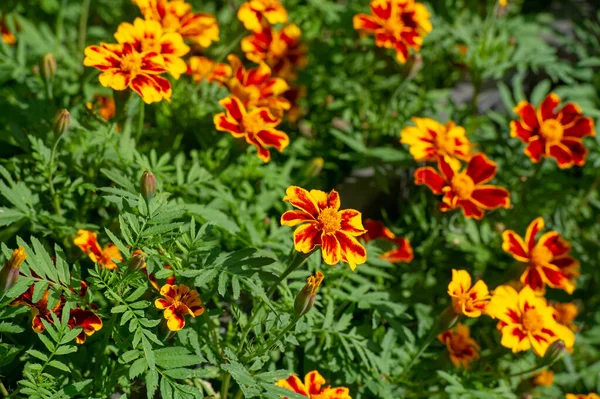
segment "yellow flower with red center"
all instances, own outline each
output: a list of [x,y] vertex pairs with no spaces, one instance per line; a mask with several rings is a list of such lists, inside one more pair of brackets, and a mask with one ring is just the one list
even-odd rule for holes
[[95,113],[97,112],[100,117],[107,121],[111,119],[115,116],[116,112],[116,106],[113,98],[100,95],[94,95],[94,103],[89,102],[85,105],[88,109]]
[[103,325],[102,321],[97,314],[90,310],[79,308],[71,309],[68,324],[71,329],[79,327],[82,327],[82,332],[76,337],[76,341],[79,345],[85,343],[87,336],[90,336],[101,329]]
[[281,225],[294,226],[301,224],[294,232],[294,246],[297,251],[304,253],[310,253],[317,245],[321,247],[323,260],[330,265],[334,265],[341,261],[347,262],[353,271],[358,264],[366,263],[367,254],[365,249],[356,238],[362,235],[366,232],[362,224],[361,213],[352,209],[339,210],[341,204],[339,194],[333,189],[329,194],[319,190],[308,191],[296,186],[289,186],[286,191],[286,196],[282,199],[298,209],[285,212],[281,218]]
[[174,32],[178,33],[186,40],[196,43],[205,48],[210,46],[211,42],[219,40],[219,26],[214,16],[209,13],[193,13],[191,5],[182,0],[132,0],[140,9],[146,20],[159,21],[165,32]]
[[284,78],[287,81],[294,81],[297,77],[297,70],[302,69],[306,66],[308,59],[306,55],[306,46],[302,44],[300,40],[301,32],[300,28],[294,24],[290,24],[277,31],[270,27],[264,27],[260,32],[255,32],[241,41],[241,47],[245,54],[246,58],[258,64],[263,62],[270,66],[274,75]]
[[541,370],[543,371],[533,373],[531,380],[532,384],[536,386],[552,386],[554,382],[554,374],[552,370]]
[[532,349],[539,356],[544,356],[550,344],[560,339],[563,340],[567,349],[573,347],[575,339],[573,332],[568,328],[556,322],[553,317],[553,308],[549,306],[543,297],[538,297],[530,287],[526,286],[519,292],[508,286],[503,285],[495,289],[487,311],[491,317],[499,319],[499,328],[502,334],[501,344],[505,347],[510,348],[515,353]]
[[553,317],[558,323],[568,327],[573,331],[577,331],[578,327],[574,323],[574,321],[578,315],[579,311],[577,305],[573,303],[553,303]]
[[199,294],[196,290],[191,290],[183,284],[177,285],[166,284],[161,288],[160,293],[164,298],[156,299],[155,304],[156,308],[160,309],[164,309],[164,317],[167,321],[167,327],[172,331],[180,331],[185,325],[185,315],[189,315],[193,317],[200,316],[204,311],[204,307],[202,304]]
[[555,109],[560,105],[560,99],[555,93],[550,93],[542,102],[536,110],[534,106],[526,101],[520,101],[513,110],[521,119],[511,122],[510,137],[517,137],[527,145],[523,152],[535,163],[539,162],[543,157],[552,157],[556,159],[559,168],[569,168],[574,165],[581,166],[585,164],[588,150],[583,146],[583,139],[587,136],[595,136],[594,123],[592,118],[584,117],[581,109],[576,103],[567,103],[559,110]]
[[36,302],[33,302],[34,289],[34,285],[31,285],[27,291],[11,302],[11,306],[25,305],[31,309],[32,319],[32,327],[33,331],[39,334],[45,331],[45,327],[42,321],[43,320],[49,323],[53,324],[53,321],[51,313],[53,313],[60,318],[65,302],[63,295],[52,309],[48,309],[49,290],[45,290],[44,294],[40,300]]
[[448,293],[452,299],[452,303],[453,309],[456,314],[463,314],[469,317],[478,317],[486,311],[491,297],[487,285],[481,280],[477,281],[473,286],[471,277],[466,270],[458,270],[452,269],[452,280],[448,286]]
[[596,394],[597,393],[581,394],[572,394],[568,393],[570,394],[566,394],[565,399],[600,399],[600,395]]
[[198,83],[202,82],[204,79],[208,82],[218,81],[221,82],[230,78],[232,73],[231,67],[229,65],[222,63],[217,63],[214,61],[202,56],[193,56],[188,59],[187,68],[187,74],[191,75],[193,80]]
[[185,44],[181,35],[175,32],[164,32],[159,22],[150,20],[144,20],[140,18],[136,18],[133,24],[126,22],[120,24],[114,36],[119,44],[130,43],[138,53],[145,53],[150,52],[159,54],[163,57],[165,70],[176,79],[187,70],[187,66],[181,57],[190,52],[190,47]]
[[130,88],[140,95],[143,101],[148,104],[160,101],[164,99],[169,100],[172,93],[170,82],[166,79],[158,75],[167,72],[163,57],[155,52],[138,53],[131,43],[120,44],[111,44],[103,43],[99,46],[95,45],[89,46],[85,49],[84,65],[94,67],[102,71],[99,77],[100,84],[118,91]]
[[432,167],[420,167],[415,172],[415,184],[428,186],[435,195],[444,194],[440,208],[443,212],[461,207],[464,215],[469,218],[482,219],[485,210],[490,210],[502,207],[507,209],[510,205],[510,194],[506,189],[492,185],[485,184],[494,178],[497,170],[497,164],[489,159],[483,154],[476,154],[469,161],[465,170],[461,172],[456,169],[442,157],[438,157],[438,172]]
[[237,16],[247,30],[254,31],[260,31],[266,23],[273,25],[287,22],[288,16],[286,9],[280,4],[279,0],[251,0],[242,4],[238,11]]
[[479,354],[480,348],[474,339],[470,337],[470,332],[469,327],[459,322],[454,330],[448,330],[438,335],[438,340],[446,345],[451,362],[458,368],[463,368],[468,370],[472,361],[479,358]]
[[446,157],[447,162],[451,163],[454,168],[460,168],[460,162],[456,158],[466,161],[470,159],[472,145],[466,136],[466,131],[463,127],[455,125],[452,121],[442,124],[434,120],[427,118],[415,118],[412,119],[416,126],[409,126],[404,128],[401,132],[401,143],[409,145],[409,151],[416,161],[437,161],[438,156]]
[[97,241],[97,234],[86,230],[78,230],[77,234],[73,240],[74,244],[80,248],[94,262],[109,270],[113,270],[117,268],[115,261],[122,261],[123,259],[119,252],[118,248],[112,243],[107,244],[103,250]]
[[540,216],[529,224],[524,240],[512,230],[507,230],[502,233],[503,241],[502,248],[506,252],[511,254],[516,260],[527,264],[527,268],[521,277],[521,281],[538,293],[543,293],[546,285],[555,288],[560,288],[571,294],[575,288],[574,278],[579,276],[579,262],[569,256],[570,245],[566,240],[562,239],[559,233],[555,231],[551,231],[544,234],[536,241],[536,236],[544,227],[544,219]]
[[[320,374],[317,370],[309,372],[305,377],[303,382],[300,378],[294,375],[292,375],[286,379],[277,381],[276,385],[312,399],[351,399],[348,388],[344,387],[331,388],[322,386],[327,382]],[[288,399],[286,396],[284,399]]]
[[376,46],[395,50],[397,60],[401,63],[405,63],[408,59],[410,48],[414,51],[419,51],[423,43],[423,39],[432,29],[432,25],[429,20],[430,14],[422,3],[412,0],[371,0],[371,15],[365,14],[358,14],[353,17],[353,27],[362,34],[374,34]]
[[365,219],[364,226],[367,232],[360,237],[366,242],[364,243],[377,239],[384,239],[392,243],[397,247],[380,255],[380,258],[392,263],[404,262],[408,263],[412,261],[414,257],[413,250],[408,239],[403,237],[398,237],[380,221],[376,221],[369,219]]
[[226,109],[225,113],[216,114],[213,119],[216,129],[220,131],[225,131],[231,133],[234,137],[239,138],[244,137],[247,143],[255,146],[258,151],[258,157],[267,163],[270,159],[270,151],[266,147],[274,147],[281,153],[289,144],[289,138],[285,132],[275,129],[281,122],[281,119],[275,118],[268,108],[261,107],[250,110],[246,109],[240,100],[235,97],[227,97],[218,102]]

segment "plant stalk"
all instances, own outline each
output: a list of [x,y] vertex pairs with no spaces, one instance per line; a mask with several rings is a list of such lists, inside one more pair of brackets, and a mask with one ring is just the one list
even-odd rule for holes
[[49,187],[55,212],[59,216],[61,216],[60,201],[56,193],[53,183],[53,173],[55,157],[59,142],[60,142],[64,134],[63,132],[58,138],[55,143],[51,152],[49,167],[49,178],[48,176],[49,183]]

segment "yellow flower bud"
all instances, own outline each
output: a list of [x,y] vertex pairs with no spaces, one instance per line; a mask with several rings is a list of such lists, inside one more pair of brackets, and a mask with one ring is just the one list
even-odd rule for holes
[[304,315],[309,312],[314,304],[317,292],[324,278],[324,276],[321,272],[317,271],[315,275],[307,278],[305,287],[299,292],[295,300],[294,308],[296,316],[300,317]]
[[145,267],[146,264],[147,254],[142,251],[138,249],[134,251],[128,263],[128,266],[131,272],[134,272],[139,270]]
[[51,82],[54,78],[56,73],[57,66],[55,58],[52,53],[47,53],[43,55],[40,64],[40,69],[42,78],[47,82]]
[[0,271],[0,296],[4,295],[15,283],[19,275],[20,267],[24,261],[27,257],[24,247],[20,247],[14,250],[12,256]]

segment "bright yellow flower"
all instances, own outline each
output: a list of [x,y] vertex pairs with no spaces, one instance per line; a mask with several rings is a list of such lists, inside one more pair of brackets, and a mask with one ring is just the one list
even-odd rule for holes
[[600,395],[599,395],[595,393],[590,393],[588,394],[566,394],[565,399],[600,399]]
[[232,70],[229,65],[222,63],[216,63],[214,61],[202,56],[193,56],[189,58],[187,65],[187,73],[192,76],[192,78],[195,82],[199,83],[205,80],[208,82],[218,81],[220,83],[231,78]]
[[452,299],[454,313],[463,314],[469,317],[479,317],[486,309],[489,304],[490,297],[487,285],[481,280],[477,281],[473,286],[471,277],[466,270],[458,270],[452,269],[452,280],[448,286],[448,293]]
[[[326,381],[319,373],[318,371],[312,371],[305,375],[304,382],[294,375],[284,380],[279,380],[276,385],[312,399],[351,399],[348,388],[344,387],[331,388],[329,387],[322,387]],[[284,399],[288,399],[285,396]]]
[[533,374],[532,379],[532,383],[537,386],[552,386],[554,382],[554,374],[552,370],[543,370],[538,373],[537,372]]
[[279,0],[251,0],[242,4],[238,11],[238,19],[243,23],[245,28],[253,32],[260,31],[263,25],[268,24],[274,25],[279,23],[283,23],[287,22],[288,16],[286,9],[280,4]]
[[474,360],[479,358],[480,347],[470,335],[469,327],[463,324],[458,323],[455,331],[451,330],[446,331],[437,337],[439,341],[445,344],[448,350],[451,362],[458,368],[462,367],[467,370],[470,368],[470,363]]
[[187,286],[180,284],[179,286],[167,284],[161,288],[160,293],[164,298],[156,299],[155,304],[156,308],[160,309],[164,309],[164,318],[167,319],[167,325],[170,331],[180,331],[185,325],[184,315],[188,314],[193,317],[201,315],[204,311],[204,307],[199,296],[199,293],[195,290],[190,290]]
[[97,234],[90,231],[84,230],[79,230],[73,241],[75,245],[79,247],[83,252],[87,254],[92,261],[99,264],[103,267],[109,270],[113,270],[117,268],[117,266],[114,260],[121,261],[123,260],[117,247],[113,243],[109,243],[103,250],[97,241]]

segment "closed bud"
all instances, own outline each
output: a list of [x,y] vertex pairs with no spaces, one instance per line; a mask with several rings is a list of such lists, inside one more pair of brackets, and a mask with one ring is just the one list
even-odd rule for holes
[[142,251],[138,249],[133,252],[133,253],[128,263],[128,266],[131,272],[135,272],[142,269],[146,267],[146,264],[147,254]]
[[558,339],[560,340],[555,341],[548,347],[546,352],[543,358],[543,364],[547,365],[551,365],[562,358],[566,352],[566,347],[565,343],[562,339]]
[[324,276],[321,272],[317,271],[315,275],[307,278],[305,287],[300,291],[296,297],[294,307],[295,313],[297,317],[301,317],[310,311],[314,304],[316,296],[317,291],[323,280]]
[[0,296],[3,296],[15,283],[19,275],[20,267],[24,261],[28,257],[23,247],[18,247],[20,248],[14,250],[11,257],[0,271]]
[[443,332],[452,329],[456,324],[460,316],[461,315],[454,311],[452,306],[449,306],[442,312],[438,318],[436,327],[438,332]]
[[65,109],[61,109],[63,110],[58,111],[54,118],[53,123],[53,131],[56,136],[60,136],[67,132],[69,128],[71,119],[70,113]]
[[47,82],[53,81],[55,76],[57,67],[55,58],[52,53],[47,53],[42,56],[40,66],[40,70],[42,78]]
[[147,170],[143,172],[140,182],[140,192],[147,200],[151,199],[155,195],[156,191],[156,179],[154,175],[151,171]]
[[423,58],[421,54],[419,53],[415,53],[410,59],[408,64],[410,65],[410,69],[407,78],[409,80],[411,80],[419,73],[423,66]]
[[315,157],[308,162],[305,167],[304,174],[307,178],[316,176],[322,171],[324,163],[324,159],[320,157]]

